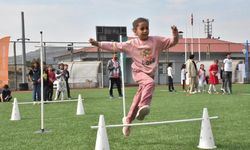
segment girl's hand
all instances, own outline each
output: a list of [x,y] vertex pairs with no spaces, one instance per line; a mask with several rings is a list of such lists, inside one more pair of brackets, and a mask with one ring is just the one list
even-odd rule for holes
[[172,26],[171,27],[173,36],[176,37],[178,36],[178,30],[176,26],[174,25]]
[[94,46],[97,46],[98,48],[99,45],[97,41],[91,38],[90,37],[89,42],[90,44]]

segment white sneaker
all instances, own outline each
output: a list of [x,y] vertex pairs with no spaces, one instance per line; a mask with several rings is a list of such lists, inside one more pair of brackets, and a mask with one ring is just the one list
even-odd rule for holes
[[[126,136],[126,137],[130,135],[130,126],[124,126],[122,130],[124,136]],[[125,124],[130,124],[126,121],[126,117],[123,117],[122,121],[124,125]]]
[[208,91],[208,94],[212,94],[211,91]]
[[140,108],[139,109],[137,113],[136,118],[138,120],[144,120],[145,116],[149,114],[150,113],[150,109],[148,105],[145,105]]

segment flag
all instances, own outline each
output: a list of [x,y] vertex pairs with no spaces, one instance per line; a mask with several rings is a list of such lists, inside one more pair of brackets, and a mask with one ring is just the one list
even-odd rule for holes
[[191,15],[191,24],[193,27],[193,12]]
[[6,84],[8,84],[8,55],[9,49],[10,37],[5,37],[0,39],[0,87],[2,87]]

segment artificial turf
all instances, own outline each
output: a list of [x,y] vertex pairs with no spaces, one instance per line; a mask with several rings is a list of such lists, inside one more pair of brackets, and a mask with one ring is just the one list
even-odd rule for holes
[[[90,129],[90,125],[97,125],[100,113],[104,115],[106,124],[121,124],[121,120],[123,115],[122,108],[122,100],[117,98],[109,99],[108,94],[108,89],[84,89],[72,90],[72,96],[76,99],[78,94],[82,94],[84,101],[84,107],[86,114],[81,116],[76,116],[76,112],[77,102],[45,104],[45,129],[52,132],[44,134],[35,134],[34,132],[40,129],[40,105],[19,105],[19,109],[21,114],[21,121],[10,121],[12,107],[12,103],[0,103],[0,149],[3,150],[82,150],[93,150],[95,146],[96,136],[96,129]],[[155,90],[152,102],[150,115],[145,118],[144,122],[181,119],[190,118],[200,118],[204,107],[208,108],[209,115],[214,116],[218,115],[220,119],[211,120],[212,128],[216,145],[218,150],[246,150],[250,149],[250,85],[244,84],[235,84],[233,87],[233,94],[229,95],[200,93],[193,95],[189,95],[181,91],[180,87],[177,87],[177,92],[168,92],[166,86],[157,86]],[[196,150],[199,141],[201,121],[181,123],[153,126],[147,126],[133,127],[130,136],[126,138],[122,135],[121,128],[108,128],[107,133],[111,150]],[[16,97],[19,102],[31,101],[31,92],[13,92],[13,97]],[[136,91],[136,87],[126,88],[126,107],[128,112],[133,96]],[[115,89],[114,93],[117,93]]]

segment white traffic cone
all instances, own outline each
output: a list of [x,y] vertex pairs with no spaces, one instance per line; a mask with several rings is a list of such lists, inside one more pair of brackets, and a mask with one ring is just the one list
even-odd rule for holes
[[97,135],[96,141],[95,150],[110,150],[108,139],[105,125],[104,116],[105,115],[100,115],[99,120]]
[[16,121],[21,120],[21,118],[19,110],[18,103],[16,98],[14,98],[14,101],[12,109],[11,119],[9,120]]
[[214,149],[216,148],[214,140],[211,126],[209,117],[207,108],[203,108],[203,114],[201,126],[200,138],[198,148],[203,149]]
[[76,115],[84,115],[85,113],[82,100],[80,93],[78,97],[77,110]]

